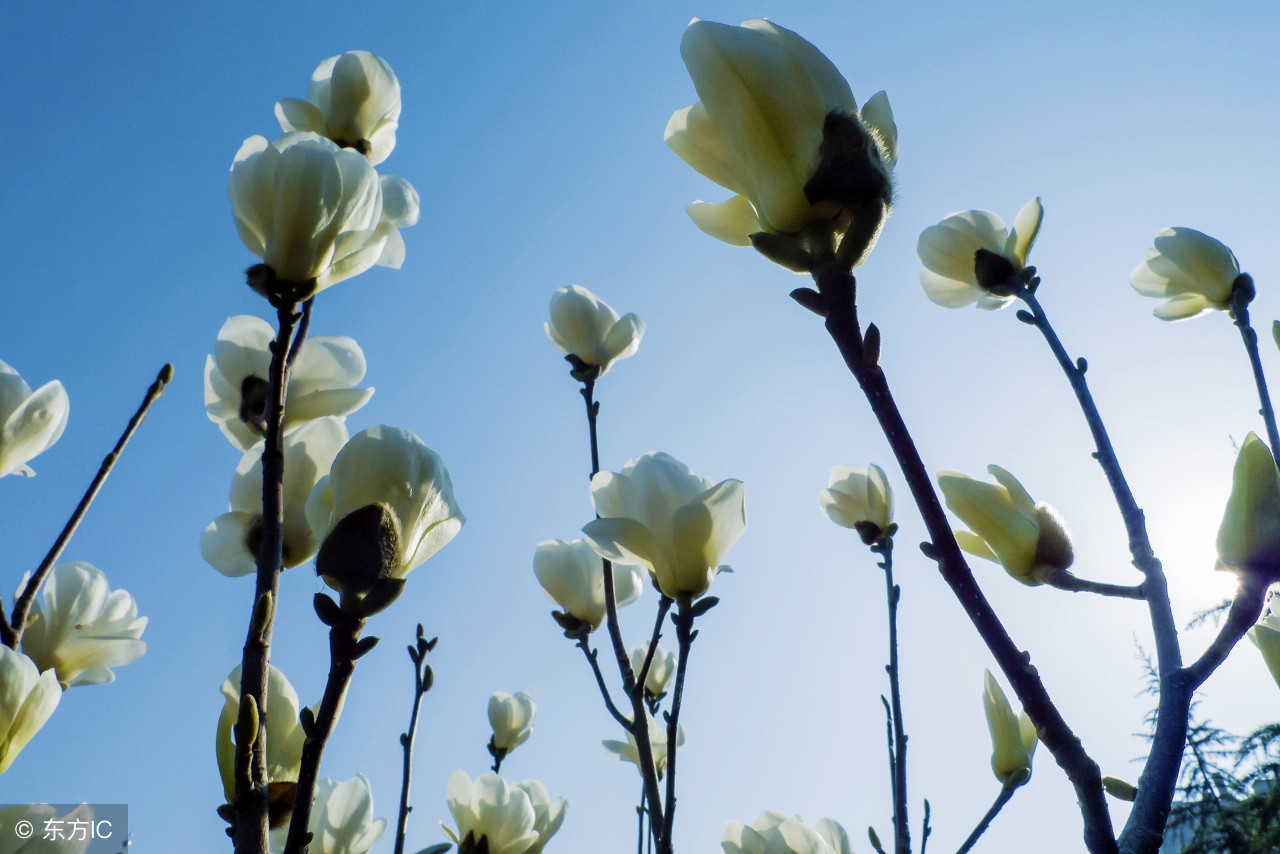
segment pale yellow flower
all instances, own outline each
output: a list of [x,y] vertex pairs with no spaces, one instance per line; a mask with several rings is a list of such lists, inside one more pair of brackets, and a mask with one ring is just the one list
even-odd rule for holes
[[17,372],[7,364],[0,360],[0,477],[12,474],[32,476],[36,473],[27,463],[58,441],[64,431],[69,415],[69,399],[61,383],[56,380],[50,381],[33,392]]
[[829,480],[829,488],[820,493],[819,500],[822,508],[833,522],[843,527],[854,528],[860,523],[870,523],[883,532],[892,524],[894,504],[893,493],[883,470],[877,465],[872,464],[866,469],[853,466],[837,466],[832,469]]
[[1044,503],[1036,504],[1019,482],[1009,472],[991,464],[988,469],[998,483],[989,484],[955,471],[939,471],[938,482],[948,506],[972,531],[955,531],[956,540],[963,550],[976,556],[1000,563],[1015,580],[1030,586],[1042,584],[1057,572],[1065,571],[1074,560],[1070,539],[1061,520],[1053,509]]
[[1023,206],[1009,230],[997,214],[983,210],[972,210],[951,214],[938,224],[925,229],[919,237],[917,248],[918,257],[925,268],[920,275],[921,284],[930,300],[945,307],[957,308],[976,303],[978,308],[991,310],[1002,308],[1015,298],[1007,283],[1020,275],[1027,265],[1027,257],[1038,233],[1044,215],[1040,197],[1035,197]]
[[516,785],[509,784],[493,772],[486,772],[474,781],[460,768],[450,776],[447,789],[447,799],[450,811],[457,826],[456,830],[441,824],[447,835],[460,846],[470,838],[472,847],[487,839],[488,854],[522,854],[539,841],[536,811],[526,791]]
[[1270,449],[1252,431],[1241,447],[1234,467],[1232,489],[1217,538],[1218,569],[1237,572],[1254,571],[1272,578],[1280,578],[1280,477]]
[[1230,249],[1216,239],[1190,228],[1176,227],[1162,230],[1154,238],[1154,247],[1146,249],[1146,260],[1130,273],[1130,281],[1135,290],[1143,296],[1169,299],[1154,309],[1155,317],[1170,321],[1187,319],[1212,310],[1228,310],[1236,280],[1241,274],[1239,263]]
[[592,292],[578,285],[558,288],[550,302],[550,321],[543,323],[547,336],[565,356],[575,356],[588,366],[599,367],[597,377],[605,375],[615,362],[629,357],[637,351],[645,330],[645,323],[632,312],[621,318],[616,311]]
[[0,643],[0,710],[0,774],[6,772],[17,756],[53,713],[62,695],[55,671],[51,668],[41,673],[36,664],[26,655]]
[[1025,711],[1015,715],[1007,698],[991,672],[986,670],[983,699],[984,709],[993,744],[992,769],[997,779],[1002,785],[1020,786],[1030,779],[1032,771],[1032,759],[1037,743],[1037,730]]

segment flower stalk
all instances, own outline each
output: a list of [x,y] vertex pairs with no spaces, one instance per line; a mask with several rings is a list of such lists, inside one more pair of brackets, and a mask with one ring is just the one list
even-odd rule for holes
[[[283,465],[282,430],[288,374],[287,356],[293,344],[300,315],[295,312],[296,303],[277,302],[278,333],[272,347],[262,464],[263,474],[263,516],[261,540],[258,550],[253,617],[243,650],[241,694],[244,703],[255,706],[258,727],[249,752],[250,765],[247,770],[241,767],[245,752],[237,750],[235,854],[265,854],[268,850],[268,807],[266,745],[266,693],[270,648],[283,554]],[[312,790],[308,787],[308,805]]]
[[1260,358],[1256,331],[1251,327],[1248,306],[1256,294],[1256,290],[1250,277],[1246,274],[1237,277],[1232,289],[1231,314],[1234,323],[1239,330],[1250,362],[1260,402],[1260,413],[1266,426],[1269,444],[1274,455],[1280,447],[1280,433],[1277,429],[1276,415],[1273,409]]
[[1101,783],[1100,769],[1060,714],[1027,656],[1012,640],[977,583],[960,550],[926,468],[897,407],[884,374],[878,364],[878,333],[872,325],[865,340],[856,313],[856,283],[850,269],[826,268],[812,274],[818,290],[800,289],[796,300],[812,311],[815,305],[825,318],[825,325],[849,369],[861,387],[897,459],[932,540],[925,548],[928,556],[936,560],[943,577],[997,661],[1028,714],[1036,721],[1042,740],[1069,777],[1076,791],[1082,813],[1086,848],[1095,854],[1113,854],[1117,849],[1111,821]]
[[993,804],[958,850],[956,854],[966,854],[971,850],[988,828],[994,819],[1008,802],[1019,787],[1019,784],[1005,784]]
[[889,677],[892,732],[892,749],[890,753],[892,781],[893,812],[895,835],[895,854],[911,854],[907,798],[907,781],[906,760],[908,739],[904,728],[900,686],[897,627],[897,612],[902,589],[894,583],[892,558],[893,536],[883,536],[871,546],[871,551],[882,556],[879,566],[884,570],[888,613],[889,662],[885,669]]
[[433,670],[426,662],[426,655],[434,649],[438,639],[425,640],[423,626],[418,624],[416,642],[408,647],[409,656],[414,665],[414,695],[409,726],[406,732],[401,734],[400,739],[403,751],[403,773],[394,849],[394,854],[404,854],[409,812],[413,809],[409,804],[412,774],[412,758],[422,699],[432,686],[434,679]]
[[16,599],[11,618],[6,621],[0,608],[0,642],[12,649],[17,649],[26,628],[31,608],[40,589],[75,532],[114,467],[125,447],[144,420],[152,404],[161,396],[173,376],[173,364],[166,364],[148,389],[141,404],[129,421],[112,450],[104,459],[96,475],[49,551]]
[[341,606],[322,593],[315,596],[316,611],[321,620],[330,626],[330,669],[319,710],[313,717],[308,709],[301,714],[305,737],[300,767],[284,854],[304,854],[310,841],[309,823],[320,764],[326,744],[336,725],[358,659],[372,649],[379,640],[375,637],[360,638],[365,620],[357,598],[344,596]]

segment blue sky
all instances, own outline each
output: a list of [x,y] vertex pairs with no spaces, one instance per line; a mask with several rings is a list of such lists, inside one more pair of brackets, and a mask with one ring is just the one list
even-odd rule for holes
[[[1075,536],[1080,574],[1131,584],[1123,532],[1068,388],[1040,339],[1007,312],[945,311],[923,298],[914,249],[920,231],[956,209],[989,208],[1010,219],[1030,196],[1043,197],[1047,216],[1031,259],[1045,277],[1040,296],[1071,353],[1089,358],[1091,384],[1168,571],[1180,621],[1230,591],[1213,572],[1213,541],[1230,484],[1233,444],[1261,426],[1244,351],[1224,315],[1162,325],[1126,281],[1155,232],[1171,224],[1195,227],[1228,243],[1258,284],[1257,325],[1278,317],[1280,174],[1274,169],[1280,87],[1272,56],[1280,25],[1274,4],[934,3],[369,4],[9,3],[0,8],[9,158],[0,260],[6,275],[0,354],[34,386],[61,378],[72,402],[64,439],[34,463],[38,478],[0,480],[0,590],[37,564],[159,367],[170,360],[178,372],[65,555],[97,565],[149,615],[147,655],[108,686],[74,688],[0,783],[0,800],[128,802],[137,850],[223,850],[213,738],[222,681],[240,656],[252,583],[220,576],[200,559],[199,532],[222,511],[238,456],[202,411],[202,363],[227,315],[268,311],[242,280],[253,258],[236,237],[226,193],[227,167],[245,136],[275,134],[274,101],[303,95],[310,72],[325,57],[359,47],[387,58],[403,85],[404,109],[395,153],[379,168],[412,180],[424,202],[402,271],[377,269],[322,294],[312,331],[353,336],[365,350],[375,396],[347,425],[393,424],[415,431],[446,460],[468,523],[456,540],[413,574],[404,598],[369,626],[385,642],[362,661],[324,773],[371,778],[378,815],[393,816],[413,676],[403,649],[420,621],[440,639],[417,761],[410,845],[440,842],[448,773],[485,770],[488,694],[526,689],[540,705],[535,736],[503,764],[512,779],[538,778],[571,805],[555,849],[624,851],[633,841],[638,775],[598,746],[617,735],[578,653],[557,632],[530,568],[537,540],[572,537],[591,516],[582,400],[541,327],[554,288],[578,282],[649,324],[640,352],[600,382],[602,465],[614,469],[647,450],[667,450],[705,476],[746,482],[748,523],[692,655],[676,836],[681,851],[716,851],[723,823],[774,809],[844,822],[860,851],[868,823],[889,834],[882,712],[884,627],[881,576],[855,536],[828,523],[816,503],[832,465],[879,462],[902,484],[873,419],[817,320],[785,297],[803,279],[699,233],[682,211],[688,201],[727,195],[673,157],[660,140],[668,115],[696,99],[677,50],[687,20],[768,17],[810,39],[842,69],[859,101],[887,89],[900,131],[896,212],[859,277],[863,315],[884,332],[884,366],[929,467],[978,473],[995,461],[1062,513]],[[996,794],[979,695],[989,655],[929,563],[914,551],[924,529],[900,499],[903,666],[914,816],[929,797],[939,849],[958,846]],[[1141,606],[1018,586],[994,566],[974,563],[985,590],[1104,772],[1135,779],[1145,710],[1136,645],[1151,646]],[[990,832],[989,851],[1034,840],[1047,853],[1080,850],[1074,795],[1045,751],[1032,778]],[[321,585],[305,566],[285,573],[274,659],[309,704],[323,687],[328,647],[309,602]],[[1244,644],[1205,687],[1203,713],[1241,732],[1280,715],[1280,695],[1254,649]],[[1263,329],[1263,365],[1276,377],[1280,362]],[[1191,656],[1209,641],[1204,631],[1183,633]],[[651,618],[633,609],[629,642]]]

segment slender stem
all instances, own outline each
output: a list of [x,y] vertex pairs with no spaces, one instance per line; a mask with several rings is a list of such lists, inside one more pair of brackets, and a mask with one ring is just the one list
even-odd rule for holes
[[[631,701],[632,715],[628,729],[636,743],[640,771],[646,787],[648,807],[651,819],[651,828],[657,829],[665,826],[662,821],[663,807],[660,795],[658,776],[648,732],[648,719],[644,705],[643,681],[637,682],[631,669],[629,658],[621,633],[612,564],[609,560],[602,560],[602,564],[608,633],[625,692]],[[589,441],[592,466],[592,479],[599,471],[599,457],[597,427],[599,404],[593,399],[595,378],[587,378],[581,391],[585,404],[589,430]]]
[[641,793],[639,804],[637,808],[638,821],[637,838],[637,854],[644,854],[644,846],[645,838],[644,821],[646,813],[646,803],[645,788],[642,781]]
[[577,646],[581,649],[589,664],[596,679],[599,690],[607,708],[612,717],[624,728],[630,730],[632,723],[618,708],[613,700],[598,663],[598,651],[591,649],[588,642],[588,636],[585,635],[579,639]]
[[416,646],[409,646],[411,660],[414,664],[415,691],[409,726],[406,732],[401,735],[401,743],[403,750],[403,761],[402,782],[394,850],[394,854],[403,854],[406,840],[408,816],[411,811],[410,798],[413,753],[422,700],[431,687],[433,679],[430,666],[425,662],[426,654],[434,648],[436,641],[425,641],[422,624],[418,625]]
[[678,657],[676,680],[671,708],[667,717],[666,797],[660,846],[660,854],[673,854],[672,834],[676,802],[675,790],[676,782],[676,766],[680,715],[687,665],[692,643],[697,634],[692,628],[695,617],[691,597],[682,593],[675,619],[678,644]]
[[1235,324],[1239,330],[1250,361],[1260,402],[1259,413],[1264,420],[1273,454],[1277,453],[1280,448],[1280,434],[1277,430],[1276,418],[1271,402],[1260,358],[1257,335],[1250,323],[1248,308],[1248,302],[1252,297],[1252,286],[1247,289],[1235,288],[1232,314]]
[[634,690],[643,693],[661,634],[661,630],[665,619],[674,600],[662,593],[660,600],[659,607],[653,630],[646,654],[640,671],[636,676],[636,686]]
[[287,368],[291,370],[293,365],[297,358],[308,333],[311,321],[314,298],[313,296],[302,303],[300,315],[294,340],[289,350],[287,361]]
[[1080,578],[1066,570],[1060,570],[1050,575],[1045,579],[1045,583],[1058,589],[1071,592],[1086,592],[1108,597],[1141,600],[1146,599],[1145,590],[1142,584],[1130,586],[1097,582]]
[[249,774],[237,767],[235,854],[268,854],[268,780],[266,756],[266,703],[269,657],[282,560],[283,532],[283,474],[282,429],[288,374],[287,358],[299,317],[294,310],[295,304],[277,305],[278,333],[271,347],[269,390],[262,458],[263,480],[263,523],[257,558],[257,570],[252,619],[243,650],[241,694],[257,705],[259,730],[252,746]]
[[0,609],[0,641],[16,650],[25,630],[31,607],[40,588],[77,529],[130,439],[143,422],[150,407],[163,393],[167,384],[173,378],[173,366],[167,363],[148,389],[141,404],[132,417],[110,453],[106,456],[93,480],[47,554],[15,601],[11,620],[6,623]]
[[965,854],[970,851],[1004,806],[1012,797],[1018,787],[1005,785],[1001,790],[995,801],[974,830],[958,850],[956,854]]
[[926,854],[928,840],[932,832],[930,824],[931,814],[931,806],[929,800],[925,799],[923,803],[924,810],[923,813],[921,843],[920,854]]
[[1108,854],[1117,850],[1099,769],[1060,714],[1027,656],[1013,642],[978,585],[959,548],[931,480],[893,398],[886,379],[871,351],[865,352],[855,304],[855,282],[850,270],[828,269],[813,273],[826,314],[826,327],[848,367],[862,389],[900,465],[932,541],[928,548],[942,575],[991,652],[1032,720],[1036,723],[1040,738],[1073,783],[1082,812],[1086,848],[1095,854]]
[[876,545],[876,551],[884,557],[880,565],[884,570],[888,611],[889,653],[889,663],[886,668],[889,678],[892,707],[893,741],[895,761],[893,765],[893,789],[895,836],[895,854],[910,854],[910,836],[907,800],[907,772],[906,768],[907,742],[903,721],[898,650],[897,612],[902,590],[893,582],[892,555],[893,542],[891,537],[884,537]]
[[1031,321],[1041,332],[1071,384],[1095,442],[1095,456],[1104,471],[1122,515],[1133,563],[1144,575],[1143,588],[1155,639],[1160,696],[1149,758],[1139,779],[1137,799],[1119,839],[1120,850],[1126,854],[1153,854],[1158,850],[1171,804],[1185,744],[1192,689],[1187,691],[1182,670],[1182,656],[1163,567],[1151,548],[1143,514],[1126,481],[1086,381],[1087,364],[1082,360],[1072,362],[1032,290],[1023,287],[1018,295],[1031,311]]
[[1192,690],[1198,689],[1225,659],[1234,647],[1259,619],[1266,601],[1268,586],[1267,581],[1251,573],[1244,573],[1227,616],[1214,640],[1199,658],[1185,669]]
[[889,765],[890,786],[893,797],[895,841],[896,846],[897,822],[897,809],[896,792],[898,763],[895,749],[893,729],[893,717],[890,704],[885,695],[880,695],[885,715],[885,729],[887,750]]
[[330,669],[320,707],[314,721],[306,730],[298,778],[284,854],[304,854],[310,840],[309,823],[315,786],[325,746],[335,727],[359,657],[362,653],[359,642],[364,620],[343,610],[341,619],[330,628]]

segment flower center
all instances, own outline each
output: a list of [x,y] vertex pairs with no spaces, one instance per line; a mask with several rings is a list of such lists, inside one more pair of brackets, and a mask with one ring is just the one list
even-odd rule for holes
[[239,412],[239,418],[258,434],[265,434],[266,424],[266,410],[270,387],[268,381],[253,375],[243,378],[240,389],[241,397]]

